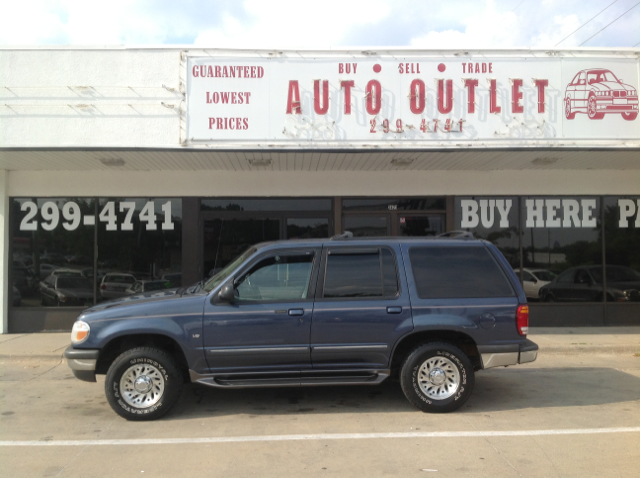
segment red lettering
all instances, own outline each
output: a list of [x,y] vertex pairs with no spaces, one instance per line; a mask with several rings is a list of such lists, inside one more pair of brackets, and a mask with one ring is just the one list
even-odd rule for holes
[[251,93],[252,92],[245,92],[246,103],[249,104],[249,100]]
[[[220,77],[221,75],[221,67],[218,65],[216,65],[215,68],[215,77]],[[211,76],[213,76],[212,74]]]
[[480,73],[480,67],[479,63],[476,63],[475,66],[475,73]]
[[216,118],[216,125],[218,130],[222,129],[223,125],[222,118]]
[[357,63],[353,63],[353,71],[355,75],[356,73],[357,67]]
[[366,93],[366,109],[367,113],[371,115],[375,115],[379,113],[381,109],[381,85],[379,81],[375,80],[370,80],[367,84],[365,91]]
[[545,113],[545,89],[548,85],[548,80],[544,79],[545,80],[539,79],[534,79],[534,85],[536,86],[538,93],[538,113]]
[[235,128],[236,123],[235,118],[231,118],[229,122],[229,129],[234,130]]
[[475,89],[478,85],[478,79],[470,79],[468,78],[464,80],[465,87],[468,89],[468,113],[475,113]]
[[238,102],[239,104],[243,104],[244,102],[244,94],[243,92],[239,92],[237,93],[238,97]]
[[[236,76],[236,68],[239,70],[241,67],[230,66],[228,72],[229,70],[229,77],[231,77],[235,78]],[[240,76],[239,74],[238,72],[238,76]]]
[[249,77],[249,75],[250,67],[246,66],[244,68],[244,78]]
[[412,113],[416,114],[420,114],[424,111],[425,105],[425,86],[424,82],[420,79],[415,79],[411,82],[410,93],[410,108]]
[[210,117],[209,120],[209,129],[213,129],[214,124],[216,119]]
[[493,73],[492,70],[492,63],[489,63],[489,73]]
[[344,90],[344,114],[351,114],[351,89],[355,84],[353,80],[341,81],[341,86]]
[[487,65],[486,63],[482,63],[482,73],[486,73],[487,71]]
[[314,80],[314,109],[316,113],[320,115],[324,115],[327,113],[329,106],[329,84],[327,80],[322,81],[322,107],[320,104],[320,80]]
[[344,69],[346,74],[350,74],[351,72],[351,65],[350,63],[346,63],[345,65],[345,69]]
[[218,92],[214,92],[213,95],[213,102],[217,104],[219,101],[219,94]]
[[208,77],[212,77],[213,75],[213,71],[211,66],[208,66],[207,71],[207,75]]
[[419,63],[417,63],[416,66],[417,70],[416,73],[418,74],[422,73],[420,72]]
[[228,71],[227,66],[223,66],[222,69],[222,76],[224,77],[228,77],[229,75]]
[[519,89],[522,87],[523,81],[522,79],[513,79],[512,92],[512,113],[523,113],[523,107],[520,103],[520,101],[523,97],[523,93]]
[[401,63],[400,62],[398,69],[399,67],[399,72],[400,74],[404,73],[403,67],[405,66]]
[[222,101],[222,103],[227,104],[229,101],[229,92],[220,92],[221,97]]
[[344,65],[343,63],[339,63],[339,67],[338,69],[339,73],[344,73]]
[[251,66],[251,76],[252,78],[256,78],[256,68],[255,66]]
[[206,103],[212,103],[212,101],[211,101],[209,92],[206,92]]
[[453,87],[452,80],[446,80],[446,100],[444,91],[445,87],[445,81],[441,79],[438,82],[438,108],[439,112],[445,114],[451,112],[453,105]]
[[258,66],[257,68],[258,72],[258,78],[262,78],[264,74],[264,70],[262,66]]
[[194,65],[192,71],[193,78],[194,77],[199,77],[198,70],[198,65]]
[[243,129],[248,129],[248,118],[244,118],[243,121]]
[[297,114],[302,114],[301,109],[299,88],[298,81],[292,79],[289,83],[288,94],[286,114],[290,114],[294,113]]
[[490,79],[490,113],[501,113],[501,107],[497,105],[497,88],[495,79]]

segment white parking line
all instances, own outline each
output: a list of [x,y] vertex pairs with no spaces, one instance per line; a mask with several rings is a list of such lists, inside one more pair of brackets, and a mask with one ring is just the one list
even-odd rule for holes
[[640,427],[620,427],[618,428],[579,429],[504,431],[464,431],[430,432],[365,433],[323,434],[283,435],[220,437],[188,438],[140,439],[71,440],[31,441],[0,441],[0,446],[26,446],[30,447],[53,446],[105,446],[195,444],[280,441],[317,440],[366,439],[423,438],[489,437],[524,436],[578,435],[583,434],[603,434],[640,432]]

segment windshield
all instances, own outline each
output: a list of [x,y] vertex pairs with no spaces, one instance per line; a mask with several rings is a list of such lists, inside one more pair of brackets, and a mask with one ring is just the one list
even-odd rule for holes
[[255,253],[256,249],[253,247],[251,247],[221,270],[205,282],[203,289],[208,292],[210,291],[225,281],[228,276],[242,263],[249,257]]
[[75,277],[59,277],[57,284],[57,289],[91,289],[91,283],[87,280],[83,278]]
[[618,82],[618,80],[613,73],[607,70],[598,70],[596,71],[592,71],[587,73],[587,82],[589,85],[595,83],[599,83],[604,81],[613,82]]

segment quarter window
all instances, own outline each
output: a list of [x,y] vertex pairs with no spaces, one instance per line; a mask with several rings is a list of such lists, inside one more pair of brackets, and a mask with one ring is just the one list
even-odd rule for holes
[[464,247],[449,246],[415,247],[410,249],[409,256],[419,298],[424,299],[500,297],[511,297],[515,295],[514,291],[503,272],[489,252],[483,245]]

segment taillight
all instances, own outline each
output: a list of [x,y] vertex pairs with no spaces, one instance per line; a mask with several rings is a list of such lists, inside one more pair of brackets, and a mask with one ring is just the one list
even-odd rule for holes
[[525,336],[528,334],[529,316],[529,309],[528,305],[520,305],[517,310],[516,317],[516,322],[518,331],[520,335]]
[[106,290],[107,288],[105,284],[102,284],[100,288],[102,290]]

